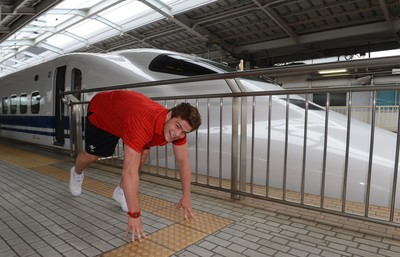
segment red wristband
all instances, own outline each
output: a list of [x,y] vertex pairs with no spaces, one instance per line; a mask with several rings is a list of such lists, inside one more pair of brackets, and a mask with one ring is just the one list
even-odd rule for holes
[[141,215],[140,211],[134,212],[129,212],[128,210],[127,214],[132,218],[139,218]]

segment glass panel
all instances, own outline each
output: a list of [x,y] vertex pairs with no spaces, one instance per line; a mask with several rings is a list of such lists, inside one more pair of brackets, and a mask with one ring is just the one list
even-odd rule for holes
[[16,114],[17,110],[17,97],[16,95],[12,95],[10,99],[10,113],[12,114]]
[[[75,68],[73,69],[72,70],[72,78],[71,83],[72,81],[72,85],[71,87],[73,91],[77,90],[81,90],[82,88],[82,73],[80,69]],[[82,94],[78,93],[73,95],[79,100],[81,100],[81,95]]]
[[208,64],[197,60],[193,60],[179,56],[163,54],[157,57],[150,63],[149,68],[152,71],[171,74],[186,76],[191,76],[212,74],[217,73],[214,69],[216,68]]
[[31,113],[35,114],[39,113],[40,109],[40,93],[38,92],[33,92],[31,98]]
[[389,106],[396,105],[396,91],[377,91],[377,106]]
[[8,97],[3,97],[2,100],[2,112],[3,114],[7,114],[8,112]]
[[26,114],[27,112],[28,99],[27,94],[21,94],[20,97],[20,113],[22,114]]

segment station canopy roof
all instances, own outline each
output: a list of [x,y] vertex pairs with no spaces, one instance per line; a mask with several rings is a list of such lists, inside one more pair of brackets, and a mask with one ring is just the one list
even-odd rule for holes
[[[23,3],[13,11],[18,15],[24,12],[31,12],[34,18],[0,43],[0,76],[13,72],[76,50],[88,47],[92,44],[116,36],[123,36],[125,32],[149,23],[172,16],[170,3],[174,3],[174,13],[195,8],[200,4],[204,4],[208,1],[187,1],[165,0],[144,1],[128,0],[123,1],[109,0],[91,0],[87,1],[77,0],[66,0],[64,1],[50,1],[53,5],[48,5],[49,9],[39,15],[33,12],[33,8],[25,7]],[[102,52],[114,50],[110,49],[98,49]],[[25,1],[25,5],[30,5],[29,1]]]
[[95,52],[102,53],[131,48],[158,48],[183,52],[231,64],[237,63],[241,59],[251,62],[254,67],[270,67],[280,63],[288,63],[309,59],[339,56],[350,58],[356,55],[364,56],[373,51],[396,49],[400,47],[400,1],[395,0],[218,0],[33,0],[0,0],[0,77],[70,52]]

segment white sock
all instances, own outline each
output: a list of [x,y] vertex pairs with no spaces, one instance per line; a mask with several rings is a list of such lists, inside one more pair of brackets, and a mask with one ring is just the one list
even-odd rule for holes
[[77,173],[75,167],[74,168],[74,175],[79,178],[83,177],[83,172],[80,174]]

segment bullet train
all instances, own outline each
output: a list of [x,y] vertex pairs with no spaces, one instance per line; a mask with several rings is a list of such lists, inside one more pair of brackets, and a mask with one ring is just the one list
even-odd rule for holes
[[[238,119],[248,124],[237,129],[247,135],[246,150],[246,181],[258,185],[301,192],[304,177],[304,193],[320,195],[322,190],[325,196],[364,203],[367,196],[367,185],[370,177],[370,185],[369,203],[388,207],[391,203],[395,166],[396,134],[379,128],[375,128],[372,163],[369,163],[371,125],[354,120],[351,121],[350,134],[347,138],[347,117],[337,113],[329,112],[327,135],[325,139],[325,110],[309,101],[308,105],[306,135],[305,141],[305,100],[298,96],[258,96],[255,103],[251,96],[239,103],[246,106],[247,117],[242,116]],[[58,92],[172,79],[234,71],[227,66],[191,55],[168,51],[152,49],[132,49],[103,54],[81,53],[67,54],[58,58],[0,78],[0,136],[27,142],[66,150],[70,149],[69,120],[67,108],[61,101]],[[203,122],[197,133],[191,133],[188,139],[192,169],[200,174],[231,179],[231,148],[236,146],[232,142],[232,98],[213,98],[211,99],[187,99],[187,101],[199,107]],[[240,84],[230,84],[223,80],[218,80],[137,88],[135,90],[152,97],[177,96],[228,93],[240,90],[244,92],[283,90],[281,86],[268,80],[249,78],[239,78]],[[150,163],[173,168],[175,164],[171,147],[164,150],[151,149]],[[95,92],[74,95],[81,101],[89,101]],[[168,108],[183,100],[171,101],[159,101]],[[396,208],[400,203],[398,189],[396,193]],[[324,142],[327,146],[324,157]]]

